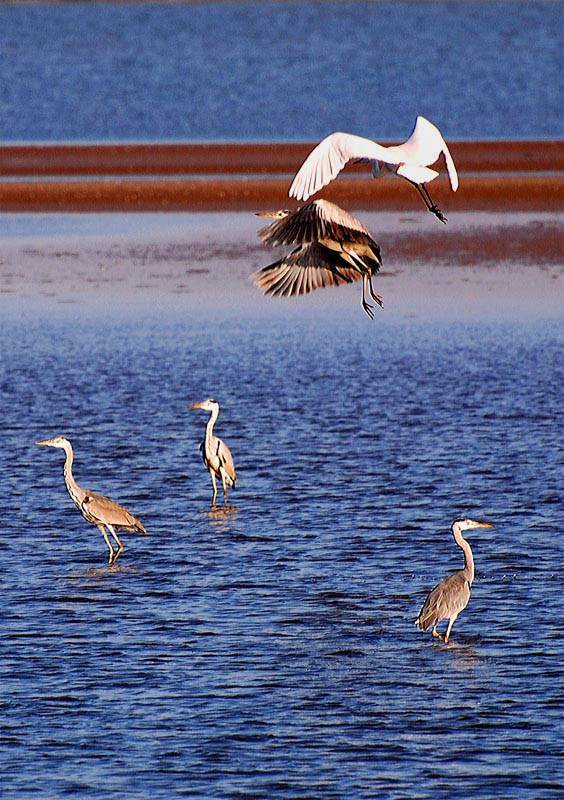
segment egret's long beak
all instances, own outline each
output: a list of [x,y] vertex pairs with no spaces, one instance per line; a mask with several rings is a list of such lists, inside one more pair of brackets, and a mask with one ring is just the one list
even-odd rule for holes
[[53,440],[44,440],[42,441],[36,441],[35,444],[41,446],[53,446],[52,441]]
[[487,523],[482,523],[476,522],[475,525],[476,527],[483,528],[492,528],[494,527],[493,524]]
[[194,403],[190,405],[190,408],[194,409],[195,408],[202,408],[202,404],[200,403]]

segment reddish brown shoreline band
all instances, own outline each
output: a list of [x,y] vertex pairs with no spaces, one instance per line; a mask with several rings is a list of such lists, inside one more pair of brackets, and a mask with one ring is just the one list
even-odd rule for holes
[[[297,203],[288,197],[289,180],[285,178],[265,178],[213,179],[203,180],[154,179],[144,180],[52,180],[0,182],[0,212],[143,211],[197,211],[270,210],[296,207]],[[463,177],[457,194],[451,192],[447,180],[442,177],[433,182],[431,189],[433,198],[446,215],[456,211],[478,210],[497,211],[564,211],[564,175],[498,175]],[[343,176],[324,188],[322,196],[352,210],[395,210],[415,212],[424,208],[412,186],[395,178],[376,180]]]
[[[0,144],[0,175],[9,176],[81,175],[147,175],[232,174],[293,175],[317,142],[293,143],[213,143],[55,144]],[[564,140],[535,141],[457,141],[448,143],[460,173],[493,172],[564,172]],[[368,171],[367,164],[346,168]]]

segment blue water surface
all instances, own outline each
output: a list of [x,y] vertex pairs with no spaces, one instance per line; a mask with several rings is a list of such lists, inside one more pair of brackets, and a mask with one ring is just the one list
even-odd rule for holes
[[559,2],[491,2],[243,3],[58,3],[0,4],[0,140],[286,140],[317,139],[339,128],[375,138],[407,139],[417,113],[427,115],[450,138],[511,138],[562,137],[564,133],[564,5]]
[[[77,305],[6,319],[0,331],[2,431],[0,474],[3,512],[0,580],[4,607],[0,650],[0,770],[6,798],[40,798],[274,798],[302,800],[457,798],[560,799],[564,770],[561,735],[564,680],[562,495],[564,468],[564,341],[561,320],[440,322],[368,320],[359,308],[335,313],[328,301],[326,314],[288,307],[250,312],[167,314],[115,307],[84,317]],[[495,528],[469,535],[477,564],[471,601],[455,625],[448,648],[413,626],[427,591],[443,576],[463,565],[448,526],[460,514],[495,523]],[[124,551],[114,569],[106,568],[107,548],[99,532],[80,517],[64,488],[61,451],[35,447],[34,440],[65,433],[75,445],[75,476],[80,483],[120,500],[147,525],[148,536],[123,533]],[[230,496],[236,513],[208,515],[212,487],[197,450],[208,415],[188,408],[211,394],[222,403],[217,431],[233,451],[240,481]]]

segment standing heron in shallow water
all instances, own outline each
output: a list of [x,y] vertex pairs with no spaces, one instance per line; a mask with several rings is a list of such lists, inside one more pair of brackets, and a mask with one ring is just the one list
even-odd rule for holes
[[[123,547],[115,531],[116,528],[128,531],[146,534],[144,526],[126,509],[112,500],[100,494],[79,487],[72,474],[73,450],[70,441],[60,436],[55,438],[36,442],[39,446],[48,446],[63,449],[66,455],[63,472],[66,485],[71,498],[86,521],[96,525],[102,533],[110,551],[109,564],[113,564],[121,553]],[[115,553],[104,527],[107,527],[118,546]]]
[[212,508],[216,508],[217,487],[216,476],[222,480],[224,496],[224,506],[227,506],[227,486],[235,488],[236,482],[236,473],[233,458],[229,449],[222,440],[213,435],[213,428],[219,414],[219,403],[211,398],[199,403],[191,404],[190,408],[207,410],[211,415],[207,424],[205,438],[200,445],[203,461],[210,473],[213,489]]
[[432,200],[425,184],[436,178],[440,174],[429,167],[442,155],[446,164],[452,192],[458,189],[458,175],[448,147],[438,128],[422,116],[418,116],[412,134],[403,144],[386,147],[366,138],[342,132],[333,133],[321,141],[307,157],[291,184],[289,195],[299,200],[305,200],[333,180],[348,162],[370,161],[374,178],[391,172],[403,177],[416,188],[428,210],[444,223],[448,220]]
[[320,199],[311,202],[293,211],[259,212],[258,216],[274,217],[276,221],[258,232],[264,243],[275,245],[298,245],[288,255],[251,275],[256,287],[273,296],[294,296],[308,293],[318,288],[349,283],[362,278],[363,282],[362,306],[370,318],[374,318],[372,307],[367,301],[367,291],[379,306],[383,306],[382,298],[373,291],[372,276],[378,272],[382,263],[379,245],[360,221],[338,206],[328,201]]
[[[444,579],[430,592],[423,606],[415,623],[422,631],[426,631],[432,626],[432,635],[448,643],[452,627],[459,614],[468,604],[474,577],[474,561],[472,551],[469,544],[462,535],[462,531],[478,528],[492,528],[494,525],[474,521],[470,519],[458,518],[453,521],[451,529],[456,543],[464,552],[465,562],[464,569],[460,570]],[[446,619],[450,620],[444,637],[436,631],[437,623]]]

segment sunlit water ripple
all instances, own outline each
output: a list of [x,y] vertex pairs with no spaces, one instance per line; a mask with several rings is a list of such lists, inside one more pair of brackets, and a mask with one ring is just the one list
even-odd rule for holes
[[[6,797],[163,798],[348,798],[561,797],[564,682],[562,616],[562,536],[564,335],[558,323],[371,323],[356,311],[333,318],[290,311],[271,316],[160,319],[86,320],[74,330],[69,317],[3,325],[0,336],[4,358],[0,392],[4,417],[0,466],[4,508],[2,557],[3,633],[0,642],[0,675],[3,698],[0,763]],[[447,526],[460,513],[492,521],[496,528],[470,534],[476,561],[476,581],[469,606],[458,620],[448,649],[412,624],[428,589],[463,562]],[[149,536],[123,535],[125,549],[114,570],[106,568],[107,549],[100,534],[77,514],[63,485],[61,452],[36,448],[34,440],[61,433],[73,440],[77,481],[119,499],[145,523]],[[234,452],[240,483],[231,496],[237,513],[209,516],[211,484],[197,452],[207,415],[187,408],[210,394],[222,403],[217,430]]]

